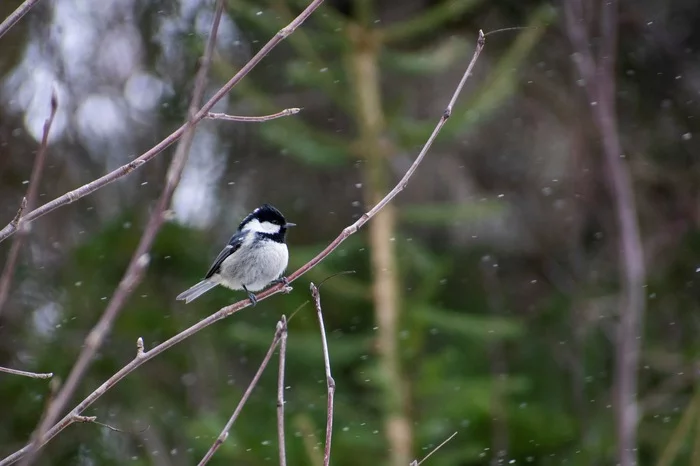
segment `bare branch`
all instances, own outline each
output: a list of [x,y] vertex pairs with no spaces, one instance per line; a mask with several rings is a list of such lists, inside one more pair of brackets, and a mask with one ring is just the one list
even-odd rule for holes
[[221,445],[227,439],[230,430],[241,412],[243,407],[247,402],[253,390],[257,384],[278,345],[287,332],[286,320],[283,316],[277,325],[276,331],[269,349],[257,371],[243,395],[230,418],[216,440],[199,463],[199,466],[203,466],[208,463]]
[[615,53],[617,46],[617,0],[606,0],[601,3],[601,37],[600,56],[597,66],[590,48],[589,39],[582,13],[582,6],[578,0],[563,2],[568,34],[577,55],[575,62],[584,81],[587,94],[591,101],[593,118],[600,134],[604,153],[606,172],[617,218],[619,234],[622,293],[623,297],[620,307],[620,319],[617,329],[615,372],[616,423],[618,463],[622,466],[637,465],[637,428],[639,417],[636,397],[638,378],[638,369],[641,344],[641,328],[645,311],[644,281],[646,276],[643,250],[633,187],[629,172],[623,161],[624,156],[617,125],[615,94]]
[[36,373],[19,370],[4,367],[0,366],[0,372],[4,372],[10,374],[22,376],[39,379],[48,379],[53,377],[53,373]]
[[327,384],[327,413],[326,432],[324,452],[324,458],[323,462],[324,466],[329,466],[330,462],[331,443],[332,439],[334,401],[335,387],[335,382],[331,374],[331,370],[329,353],[327,339],[321,305],[319,288],[311,281],[310,288],[315,305],[319,322],[322,344],[324,360],[324,365]]
[[278,388],[277,413],[278,443],[280,466],[286,466],[285,426],[284,419],[284,393],[285,371],[286,348],[288,332],[287,321],[284,315],[279,323],[282,327],[282,333],[280,343],[279,368],[278,373]]
[[[47,431],[40,445],[44,445],[69,425],[73,416],[81,413],[125,377],[146,362],[205,328],[236,313],[251,305],[248,298],[223,308],[153,348],[149,351],[143,352],[126,365],[78,404],[74,409]],[[373,208],[351,225],[347,227],[325,248],[312,259],[287,277],[288,284],[299,278],[324,259],[332,252],[347,238],[356,232],[401,191],[405,188],[410,178],[416,170],[451,113],[451,108],[449,105],[437,124],[435,129],[414,162],[399,183]],[[454,95],[458,95],[463,83],[469,75],[485,43],[483,32],[480,31],[477,47],[460,85]],[[0,466],[12,464],[25,456],[32,443],[0,461]],[[278,284],[267,289],[257,295],[257,302],[281,292],[286,288],[286,284]],[[457,98],[453,97],[450,101],[452,105]]]
[[0,24],[0,38],[19,21],[39,0],[25,0],[21,5]]
[[[48,407],[33,436],[40,446],[45,433],[56,421],[75,391],[109,332],[114,321],[133,291],[142,279],[149,262],[149,252],[165,218],[164,213],[170,204],[172,196],[178,184],[187,159],[194,134],[194,121],[196,109],[200,106],[204,94],[208,72],[215,46],[219,23],[223,13],[224,0],[218,0],[214,17],[201,65],[196,77],[184,133],[169,167],[166,177],[166,184],[162,192],[157,205],[152,214],[124,275],[100,319],[88,335],[84,345],[65,383],[54,400]],[[34,451],[29,452],[23,463],[28,466],[35,456]]]
[[9,291],[17,261],[19,256],[19,252],[27,230],[22,221],[22,215],[26,210],[30,210],[35,206],[38,188],[45,163],[49,135],[58,106],[58,102],[55,89],[51,96],[50,105],[50,115],[44,122],[42,138],[33,166],[26,195],[23,199],[17,214],[11,223],[15,229],[20,230],[20,234],[14,240],[8,253],[8,257],[0,277],[0,315],[9,294]]
[[[132,161],[97,179],[65,194],[53,200],[30,212],[26,216],[25,221],[29,222],[50,212],[57,208],[71,203],[113,182],[130,173],[155,157],[184,135],[189,122],[176,130],[152,148]],[[195,125],[205,118],[212,108],[281,42],[293,32],[322,4],[324,0],[313,0],[292,22],[282,29],[261,48],[239,71],[204,104],[191,121],[191,125]],[[10,223],[0,231],[0,243],[16,232],[16,227]]]
[[264,122],[296,114],[300,112],[302,108],[289,108],[274,114],[259,116],[239,116],[222,113],[207,113],[206,117],[207,119],[243,122]]

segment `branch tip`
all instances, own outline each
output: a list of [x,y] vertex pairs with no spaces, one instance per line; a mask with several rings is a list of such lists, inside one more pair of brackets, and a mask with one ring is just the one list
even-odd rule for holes
[[245,116],[233,115],[222,113],[207,112],[204,118],[215,120],[219,120],[241,122],[264,122],[288,116],[296,114],[300,112],[302,108],[288,108],[273,114],[258,116]]
[[54,373],[37,373],[8,368],[4,367],[0,367],[0,372],[8,373],[9,374],[23,376],[31,378],[40,379],[49,379],[53,377]]
[[415,460],[411,462],[411,466],[419,466],[425,461],[432,455],[455,437],[458,433],[458,431],[456,431],[446,439],[432,450],[420,461]]
[[58,97],[57,92],[55,86],[52,90],[52,92],[50,101],[51,107],[51,113],[53,116],[56,112],[58,107]]

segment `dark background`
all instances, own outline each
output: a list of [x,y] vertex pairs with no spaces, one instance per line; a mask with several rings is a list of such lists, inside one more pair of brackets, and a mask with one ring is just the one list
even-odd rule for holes
[[[614,390],[616,327],[622,307],[619,231],[598,132],[567,33],[561,4],[535,1],[425,0],[327,1],[303,26],[260,64],[215,110],[252,116],[303,106],[301,114],[265,123],[202,122],[199,126],[184,177],[172,204],[174,215],[157,237],[146,277],[131,296],[69,407],[73,406],[132,358],[139,335],[148,349],[244,295],[218,288],[187,306],[173,298],[198,280],[245,214],[265,201],[278,206],[298,227],[289,234],[292,271],[310,259],[404,174],[442,113],[474,50],[477,32],[524,25],[528,28],[491,35],[455,111],[419,170],[386,214],[384,227],[368,225],[294,285],[291,295],[278,295],[198,333],[135,371],[84,413],[126,432],[88,424],[71,425],[44,449],[39,464],[121,464],[188,465],[199,461],[227,420],[267,350],[277,320],[310,300],[308,284],[349,269],[357,273],[335,277],[321,288],[337,392],[332,465],[406,464],[405,451],[419,459],[456,430],[459,434],[425,463],[431,466],[503,464],[609,465],[617,462]],[[40,2],[0,43],[0,220],[10,222],[25,192],[53,87],[60,104],[38,195],[42,204],[119,166],[154,145],[182,123],[212,16],[212,1],[58,0]],[[644,255],[646,305],[639,370],[639,460],[642,465],[700,464],[700,421],[697,396],[700,276],[699,181],[700,3],[689,0],[620,1],[616,72],[619,133],[633,184]],[[0,366],[53,373],[64,379],[122,275],[161,190],[173,148],[127,177],[34,222],[20,255],[8,301],[0,312]],[[320,464],[325,426],[326,390],[318,324],[309,302],[290,320],[287,362],[287,448],[289,465]],[[206,93],[210,96],[307,3],[300,0],[229,0]],[[272,363],[212,464],[276,465],[276,362]],[[49,383],[0,373],[0,457],[11,453],[27,441],[43,411]],[[594,54],[598,46],[598,2],[584,2]],[[392,418],[408,429],[408,437],[397,445]],[[398,365],[386,360],[389,340],[398,342]],[[385,315],[399,316],[395,332],[379,327]],[[381,250],[396,264],[387,271],[376,264]],[[2,1],[0,15],[6,17],[20,2]],[[3,263],[13,239],[0,245]],[[396,289],[386,301],[376,289]],[[363,108],[363,91],[375,97]]]

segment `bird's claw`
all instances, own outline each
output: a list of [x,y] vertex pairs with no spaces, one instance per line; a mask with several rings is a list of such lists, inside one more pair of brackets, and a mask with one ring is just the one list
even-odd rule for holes
[[285,288],[290,288],[289,284],[290,285],[288,280],[286,276],[283,276],[279,278],[270,283],[273,285],[283,284]]
[[254,294],[246,289],[245,289],[251,302],[252,306],[256,306],[257,302],[257,299]]
[[270,283],[274,286],[274,285],[283,284],[281,291],[286,294],[290,293],[293,289],[290,285],[288,280],[286,276],[283,276],[279,278]]

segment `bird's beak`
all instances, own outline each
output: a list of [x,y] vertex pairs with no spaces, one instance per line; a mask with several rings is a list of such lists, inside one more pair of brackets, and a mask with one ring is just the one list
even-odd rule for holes
[[294,223],[288,222],[285,224],[285,228],[292,227],[296,226],[296,224]]

